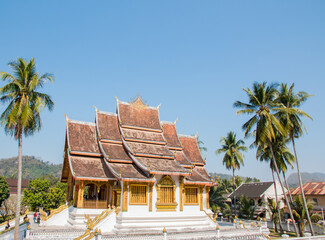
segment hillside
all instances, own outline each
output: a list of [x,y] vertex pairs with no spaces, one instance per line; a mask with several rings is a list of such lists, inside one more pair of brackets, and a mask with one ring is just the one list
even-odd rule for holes
[[[302,175],[302,179],[303,183],[310,182],[325,182],[325,174],[323,173],[316,172],[314,173],[302,172],[301,175]],[[288,180],[288,184],[293,187],[294,187],[298,186],[299,182],[298,183],[298,178],[297,173],[294,173],[290,174],[287,180]]]
[[[60,176],[62,168],[62,164],[54,164],[47,162],[45,162],[39,159],[34,156],[23,156],[22,169],[22,177],[26,179],[34,179],[38,178],[43,175],[53,175],[57,178]],[[18,157],[11,157],[13,158],[0,159],[0,176],[11,177],[12,177],[16,178],[17,176]]]

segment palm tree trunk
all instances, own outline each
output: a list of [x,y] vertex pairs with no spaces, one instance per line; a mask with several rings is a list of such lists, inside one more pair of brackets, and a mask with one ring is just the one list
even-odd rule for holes
[[[271,168],[273,180],[275,192],[276,203],[275,204],[277,209],[279,221],[280,232],[282,233],[283,231],[281,219],[280,206],[278,208],[277,204],[278,206],[278,196],[276,184],[274,174],[274,170],[272,169]],[[275,226],[275,230],[277,233],[276,222],[277,221],[274,221]]]
[[236,200],[236,194],[235,179],[235,173],[234,175],[235,170],[233,167],[233,182],[234,196],[234,203],[235,213],[235,217],[237,215]]
[[292,220],[296,235],[296,236],[300,236],[298,234],[298,231],[295,223],[290,204],[289,203],[282,181],[280,177],[280,173],[275,159],[273,150],[272,145],[270,139],[269,141],[269,147],[271,151],[273,163],[279,180],[284,196],[286,204],[287,205],[290,216],[290,217]]
[[307,220],[308,221],[311,232],[311,233],[314,237],[314,234],[315,236],[312,224],[309,213],[306,201],[305,196],[303,189],[301,175],[298,160],[295,146],[295,142],[293,136],[291,136],[291,138],[293,146],[296,162],[298,175],[300,188],[304,207],[306,212]]
[[20,218],[21,192],[22,174],[22,132],[19,133],[18,144],[18,177],[17,196],[16,210],[15,217],[15,223],[14,238],[15,240],[19,240],[19,226]]
[[283,173],[283,176],[285,183],[287,189],[289,194],[290,202],[293,203],[292,195],[290,190],[289,187],[288,183],[286,179],[285,172],[281,172]]

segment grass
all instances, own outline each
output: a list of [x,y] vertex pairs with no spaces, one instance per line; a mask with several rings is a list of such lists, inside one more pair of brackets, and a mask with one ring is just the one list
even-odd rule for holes
[[[269,237],[272,238],[276,239],[279,238],[283,239],[282,238],[281,236],[282,234],[278,232],[278,233],[273,230],[275,229],[269,229],[270,231]],[[285,234],[289,235],[289,237],[297,237],[294,232],[286,232]]]

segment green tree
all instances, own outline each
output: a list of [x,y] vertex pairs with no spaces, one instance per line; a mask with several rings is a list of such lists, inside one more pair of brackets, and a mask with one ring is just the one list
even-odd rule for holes
[[65,203],[66,195],[64,191],[59,187],[52,187],[54,188],[50,188],[46,203],[46,208],[49,209],[55,209],[59,207],[61,205]]
[[210,188],[209,199],[209,203],[211,207],[214,211],[214,212],[219,211],[221,211],[226,208],[226,198],[224,197],[225,191],[224,193],[223,189],[218,186],[214,186]]
[[253,200],[249,200],[245,195],[243,195],[240,197],[239,206],[239,217],[242,218],[250,219],[254,219],[255,211],[256,213],[256,207],[259,205],[255,205]]
[[53,82],[53,78],[51,74],[47,73],[40,75],[37,73],[35,63],[33,58],[28,62],[22,58],[18,58],[17,61],[11,62],[7,65],[12,69],[13,74],[5,72],[0,72],[1,80],[9,82],[0,89],[0,102],[4,103],[8,103],[8,105],[0,117],[1,124],[4,128],[6,133],[13,136],[18,142],[18,180],[17,201],[15,227],[15,239],[19,239],[19,222],[20,214],[21,192],[22,156],[22,135],[29,136],[41,129],[41,120],[40,113],[43,108],[53,109],[54,104],[49,95],[37,91],[42,88],[48,80],[49,81]]
[[[245,137],[252,134],[255,138],[254,144],[263,146],[268,145],[270,149],[274,166],[280,183],[291,218],[293,220],[293,215],[291,209],[288,199],[285,193],[285,189],[282,182],[272,146],[272,142],[274,142],[277,133],[278,135],[285,137],[287,134],[286,130],[283,126],[273,113],[274,111],[274,107],[276,106],[275,101],[278,93],[276,84],[272,84],[267,86],[266,82],[262,83],[254,83],[252,90],[248,88],[244,90],[248,96],[249,102],[245,103],[238,101],[234,103],[234,108],[241,108],[242,110],[237,111],[237,114],[246,114],[253,115],[242,127],[245,132]],[[298,230],[294,225],[296,234],[298,235]]]
[[27,205],[33,211],[37,210],[39,208],[47,208],[47,203],[48,205],[47,198],[49,190],[49,181],[40,179],[36,179],[31,181],[30,182],[28,186],[24,191],[23,203]]
[[[233,173],[233,189],[235,190],[236,186],[235,181],[235,170],[240,168],[241,165],[244,165],[244,156],[242,152],[247,151],[247,149],[244,145],[244,141],[240,139],[241,140],[236,140],[236,135],[234,132],[230,131],[227,135],[227,137],[222,137],[220,141],[222,143],[222,147],[216,151],[216,155],[217,154],[225,153],[222,161],[224,165],[225,164],[227,169],[231,169]],[[236,200],[235,191],[234,193],[234,199],[235,215],[236,213]]]
[[299,233],[300,231],[300,236],[303,237],[304,235],[305,221],[306,223],[307,217],[307,213],[311,213],[311,210],[312,212],[314,206],[314,202],[312,201],[307,201],[307,204],[308,212],[306,212],[304,207],[303,205],[303,201],[301,195],[295,197],[292,206],[293,212],[295,221],[298,223]]
[[295,144],[295,138],[302,136],[304,131],[306,132],[306,129],[300,117],[306,117],[312,119],[309,115],[300,109],[299,108],[308,98],[312,96],[304,92],[299,92],[295,94],[293,89],[295,84],[292,84],[289,88],[287,84],[282,84],[280,90],[278,98],[276,100],[279,105],[278,111],[279,111],[277,115],[282,123],[288,131],[289,137],[291,139],[295,156],[298,175],[300,189],[304,207],[305,209],[312,235],[315,235],[311,221],[308,212],[308,208],[305,196],[303,190],[301,175],[299,165]]
[[275,231],[276,232],[278,232],[277,227],[278,222],[279,224],[279,219],[281,219],[281,216],[278,215],[283,213],[283,209],[280,209],[280,201],[276,202],[273,199],[269,198],[268,198],[266,203],[267,209],[267,210],[270,214],[271,219],[274,225]]
[[1,207],[3,202],[7,199],[8,199],[10,195],[9,192],[10,190],[7,182],[5,178],[6,177],[0,176],[0,207]]

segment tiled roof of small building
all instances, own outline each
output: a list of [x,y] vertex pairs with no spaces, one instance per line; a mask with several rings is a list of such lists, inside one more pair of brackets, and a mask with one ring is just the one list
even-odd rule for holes
[[[10,178],[6,178],[7,184],[8,182],[9,190],[9,194],[17,194],[18,184],[18,179]],[[27,179],[22,179],[22,191],[21,191],[23,194],[23,190],[28,187],[29,183],[29,180]]]
[[185,155],[183,151],[178,151],[174,150],[176,151],[174,152],[176,160],[180,165],[185,166],[192,166],[192,164],[189,160]]
[[[257,198],[261,197],[266,190],[271,186],[273,185],[273,182],[258,182],[256,183],[244,183],[238,187],[235,191],[236,191],[236,198],[241,198],[239,197],[243,195],[246,196],[248,198]],[[229,195],[230,198],[233,198],[234,192]]]
[[[306,196],[307,195],[325,195],[325,182],[308,182],[303,185],[303,190]],[[300,195],[301,193],[300,187],[297,187],[292,190],[291,191],[292,195]]]

